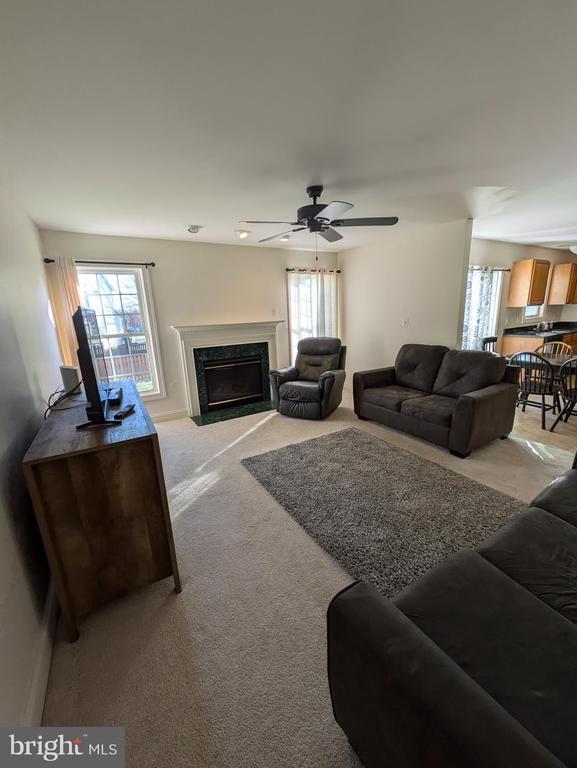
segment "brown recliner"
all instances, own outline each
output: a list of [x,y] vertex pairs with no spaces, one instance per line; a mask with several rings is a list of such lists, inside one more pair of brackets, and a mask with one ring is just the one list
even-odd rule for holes
[[295,366],[270,371],[270,383],[273,402],[278,412],[287,416],[310,419],[324,419],[334,411],[341,402],[345,376],[346,347],[342,345],[340,339],[329,337],[310,337],[299,341]]
[[451,453],[464,459],[474,449],[482,446],[495,439],[507,437],[513,426],[517,394],[518,367],[508,365],[506,358],[491,352],[449,349],[439,345],[407,344],[400,349],[394,366],[353,374],[354,409],[359,418],[374,420],[450,449]]

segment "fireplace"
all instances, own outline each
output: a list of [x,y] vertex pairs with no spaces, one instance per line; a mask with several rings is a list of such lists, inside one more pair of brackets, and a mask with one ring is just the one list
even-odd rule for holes
[[261,372],[261,362],[259,356],[249,356],[245,357],[203,362],[207,393],[207,406],[209,411],[216,409],[236,406],[247,403],[257,402],[263,399]]
[[264,342],[254,343],[194,348],[194,362],[201,414],[270,400],[268,343]]

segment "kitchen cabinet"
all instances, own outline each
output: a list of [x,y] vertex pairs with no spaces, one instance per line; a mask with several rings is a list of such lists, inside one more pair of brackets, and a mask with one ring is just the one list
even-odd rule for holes
[[548,304],[554,305],[573,304],[577,303],[577,263],[565,263],[556,265],[553,269],[548,299]]
[[512,334],[502,336],[500,353],[505,356],[510,356],[519,352],[533,352],[545,342],[544,338],[536,336],[525,336]]
[[508,302],[508,307],[521,307],[545,304],[546,291],[551,263],[545,260],[533,259],[528,259],[513,263],[509,287]]
[[567,344],[572,348],[574,354],[577,354],[577,333],[572,333],[568,334],[563,334],[562,341]]

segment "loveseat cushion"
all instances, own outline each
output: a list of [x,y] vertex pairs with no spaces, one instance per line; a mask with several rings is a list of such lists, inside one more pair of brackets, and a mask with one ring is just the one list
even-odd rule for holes
[[407,400],[402,403],[400,410],[403,415],[411,416],[422,421],[448,428],[450,428],[457,401],[455,398],[447,397],[436,395],[429,395],[422,398]]
[[577,625],[577,529],[554,515],[536,508],[517,516],[490,538],[480,545],[478,552],[494,565],[545,603]]
[[447,347],[438,345],[406,344],[399,349],[395,363],[395,384],[429,393],[433,392],[433,386],[443,358],[448,349]]
[[414,399],[422,398],[426,395],[423,392],[395,384],[390,386],[369,388],[363,391],[363,400],[368,403],[382,407],[391,410],[399,411],[403,402]]
[[465,551],[445,561],[402,592],[394,601],[400,610],[539,741],[568,766],[577,766],[577,695],[577,627],[475,552]]
[[312,338],[301,339],[298,344],[298,351],[295,365],[298,370],[298,379],[312,381],[318,381],[321,375],[327,371],[338,369],[341,346],[341,339],[330,337],[310,337]]
[[309,381],[293,381],[283,383],[279,388],[279,394],[281,399],[286,400],[290,400],[304,402],[320,402],[322,393],[320,386],[317,382]]
[[507,366],[507,359],[495,353],[471,350],[449,350],[444,356],[434,383],[432,390],[434,394],[457,397],[501,382]]

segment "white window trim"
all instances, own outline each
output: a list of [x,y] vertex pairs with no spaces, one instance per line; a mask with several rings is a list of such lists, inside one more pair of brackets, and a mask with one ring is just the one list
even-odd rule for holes
[[130,265],[118,264],[118,266],[112,264],[104,266],[95,263],[94,265],[86,264],[77,264],[76,268],[78,272],[92,273],[97,272],[124,272],[131,273],[136,271],[140,273],[142,283],[145,314],[144,320],[148,325],[148,335],[150,336],[152,357],[157,379],[157,390],[148,393],[144,392],[139,393],[142,400],[151,401],[166,398],[166,393],[163,367],[160,352],[160,348],[155,309],[153,299],[151,283],[148,269],[137,265]]

